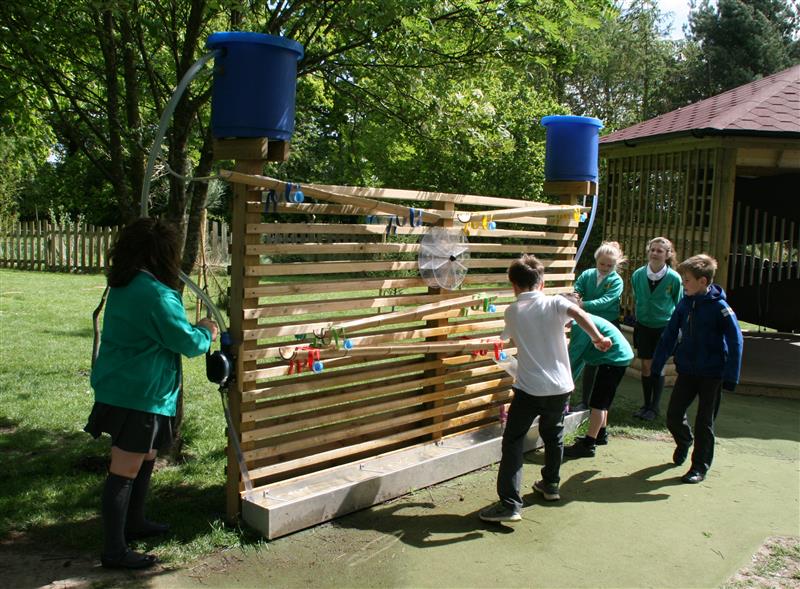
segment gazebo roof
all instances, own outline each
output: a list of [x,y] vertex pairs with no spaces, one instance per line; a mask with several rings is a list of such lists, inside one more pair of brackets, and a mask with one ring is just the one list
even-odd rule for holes
[[600,144],[609,144],[667,136],[691,134],[700,135],[800,136],[800,64],[785,70],[621,130],[612,133],[600,139]]

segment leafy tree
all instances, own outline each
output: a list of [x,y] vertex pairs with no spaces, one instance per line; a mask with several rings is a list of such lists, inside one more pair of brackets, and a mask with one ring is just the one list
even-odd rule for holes
[[800,18],[797,0],[718,0],[715,5],[708,0],[702,0],[699,4],[693,1],[689,19],[687,43],[683,50],[681,65],[672,84],[675,91],[671,100],[675,107],[709,97],[784,69],[800,61]]
[[669,110],[663,103],[662,97],[665,93],[666,74],[675,62],[676,44],[667,38],[669,25],[655,0],[635,0],[631,2],[617,2],[614,11],[606,11],[600,27],[595,31],[587,31],[585,36],[589,41],[576,45],[573,63],[559,78],[564,88],[565,99],[574,113],[597,117],[604,121],[606,131],[622,128],[650,118]]
[[[137,215],[146,154],[154,135],[156,123],[175,85],[201,54],[206,36],[215,30],[253,30],[284,35],[302,42],[307,54],[299,65],[298,124],[292,161],[277,171],[330,182],[416,185],[453,191],[469,184],[483,193],[485,179],[496,193],[534,185],[529,176],[515,174],[510,166],[535,161],[519,145],[533,146],[540,131],[532,124],[538,114],[553,110],[551,68],[560,68],[560,56],[576,42],[577,34],[594,25],[607,0],[588,0],[579,6],[570,0],[456,0],[444,3],[433,0],[381,0],[251,3],[234,0],[80,0],[8,0],[0,5],[0,29],[3,33],[0,71],[42,95],[29,101],[33,110],[56,136],[60,156],[32,187],[39,194],[58,194],[77,207],[82,189],[114,196],[116,221],[123,222]],[[184,179],[185,175],[208,176],[212,163],[212,140],[208,127],[210,85],[207,78],[196,80],[176,106],[151,194],[151,210],[178,221],[189,211],[183,269],[191,269],[196,254],[200,212],[206,204],[207,184]],[[110,207],[92,207],[90,213],[110,214]],[[47,185],[61,182],[67,187],[56,193]]]

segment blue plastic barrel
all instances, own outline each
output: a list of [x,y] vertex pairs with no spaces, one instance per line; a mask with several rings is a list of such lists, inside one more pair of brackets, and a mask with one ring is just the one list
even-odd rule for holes
[[553,115],[542,118],[541,123],[546,129],[545,176],[546,181],[598,181],[598,153],[599,131],[603,126],[602,122],[598,119],[590,117]]
[[216,56],[212,92],[212,132],[215,137],[265,137],[277,140],[287,140],[291,138],[294,128],[297,63],[304,55],[302,44],[290,39],[261,33],[243,32],[218,32],[208,36],[206,48],[223,50]]

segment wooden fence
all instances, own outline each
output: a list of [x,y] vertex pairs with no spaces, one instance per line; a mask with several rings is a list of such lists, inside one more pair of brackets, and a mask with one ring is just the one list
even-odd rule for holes
[[[28,221],[0,227],[0,267],[33,270],[85,273],[102,272],[106,266],[108,250],[120,231],[120,227],[102,227],[86,224],[68,223],[58,224],[42,221]],[[215,221],[208,221],[205,237],[206,245],[206,263],[213,266],[226,266],[229,262],[229,232],[226,224]]]

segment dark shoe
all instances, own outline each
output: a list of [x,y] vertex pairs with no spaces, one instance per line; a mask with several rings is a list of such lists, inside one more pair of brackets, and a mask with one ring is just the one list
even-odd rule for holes
[[143,569],[148,568],[156,564],[157,559],[154,555],[141,553],[129,550],[118,557],[101,556],[101,563],[104,568],[123,569]]
[[696,484],[702,482],[705,478],[704,474],[693,470],[689,470],[681,479],[682,482],[688,484]]
[[642,406],[635,412],[633,414],[634,417],[641,418],[647,410],[647,407],[643,406]]
[[641,416],[641,420],[642,419],[646,421],[655,421],[658,416],[658,415],[655,411],[651,409],[646,409]]
[[149,520],[145,520],[140,524],[136,525],[132,525],[126,529],[125,534],[126,541],[136,540],[168,534],[170,530],[169,524],[154,522]]
[[564,456],[570,458],[576,458],[595,457],[595,449],[594,444],[587,442],[585,438],[578,438],[575,443],[570,446],[564,447]]
[[598,434],[598,436],[596,439],[595,444],[599,446],[600,445],[607,445],[609,438],[606,428],[602,428]]
[[676,447],[673,453],[673,457],[672,457],[674,465],[682,465],[685,461],[688,455],[688,448]]
[[501,502],[499,502],[494,505],[483,510],[479,514],[479,518],[484,521],[491,522],[514,522],[522,520],[520,512],[519,511],[511,509]]
[[556,501],[560,499],[559,489],[558,484],[551,484],[545,483],[542,479],[533,483],[533,490],[543,495],[544,499],[548,501]]

